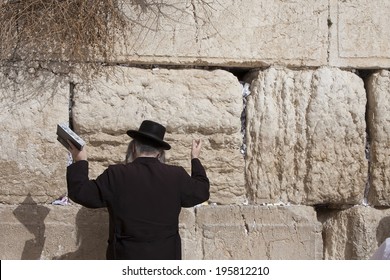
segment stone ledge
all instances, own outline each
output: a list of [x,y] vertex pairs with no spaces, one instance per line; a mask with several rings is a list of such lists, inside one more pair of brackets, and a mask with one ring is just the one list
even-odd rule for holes
[[[200,206],[195,208],[183,209],[180,218],[179,228],[182,239],[183,259],[322,259],[321,225],[317,222],[313,208],[301,206],[286,207],[242,206]],[[105,259],[105,254],[108,231],[108,215],[106,209],[89,209],[76,205],[66,206],[36,205],[0,205],[0,259]]]
[[315,212],[313,208],[304,206],[295,206],[283,207],[271,206],[212,206],[197,209],[197,225],[202,236],[202,245],[204,252],[204,259],[318,259],[322,259],[322,249],[321,224],[317,221]]

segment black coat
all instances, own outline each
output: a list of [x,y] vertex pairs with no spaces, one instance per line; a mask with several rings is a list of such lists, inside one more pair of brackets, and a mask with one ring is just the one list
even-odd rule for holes
[[192,170],[191,176],[181,167],[160,163],[157,158],[141,157],[128,164],[111,165],[95,180],[89,180],[88,173],[88,161],[79,161],[69,166],[67,170],[68,197],[75,202],[89,208],[96,208],[107,207],[109,214],[109,236],[107,252],[107,259],[181,259],[181,241],[178,229],[178,218],[182,207],[192,207],[209,199],[209,181],[201,162],[197,159],[191,160]]

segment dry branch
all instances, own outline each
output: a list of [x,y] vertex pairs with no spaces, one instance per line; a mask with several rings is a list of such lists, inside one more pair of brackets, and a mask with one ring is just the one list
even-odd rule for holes
[[0,0],[0,60],[28,60],[45,57],[49,59],[55,59],[86,61],[96,57],[106,57],[112,49],[114,31],[125,29],[126,20],[121,11],[118,0],[8,0],[10,1]]
[[[31,61],[62,61],[85,62],[108,61],[114,50],[114,44],[118,34],[123,35],[131,31],[132,26],[138,24],[142,27],[157,33],[159,26],[144,26],[137,20],[143,15],[151,16],[153,23],[163,17],[173,22],[177,20],[164,10],[174,11],[179,10],[183,13],[193,14],[196,18],[195,4],[203,9],[211,10],[211,3],[218,0],[186,0],[188,9],[182,10],[183,5],[175,0],[0,0],[0,62]],[[131,18],[123,12],[126,5],[132,6],[129,10],[137,12],[137,16]],[[195,18],[197,22],[210,20],[205,12],[207,19]]]

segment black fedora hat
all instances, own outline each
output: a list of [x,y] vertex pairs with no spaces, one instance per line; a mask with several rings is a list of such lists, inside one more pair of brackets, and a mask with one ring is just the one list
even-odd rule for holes
[[136,130],[128,130],[127,133],[132,138],[140,141],[155,147],[162,148],[165,150],[170,150],[171,146],[163,140],[165,134],[166,128],[160,124],[153,121],[148,120],[144,120],[141,124],[141,125],[138,131]]

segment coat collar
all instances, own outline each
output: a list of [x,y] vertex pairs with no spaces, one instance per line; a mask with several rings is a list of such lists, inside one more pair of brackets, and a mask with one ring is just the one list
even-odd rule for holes
[[154,157],[138,157],[132,162],[135,163],[148,163],[159,162],[158,158]]

